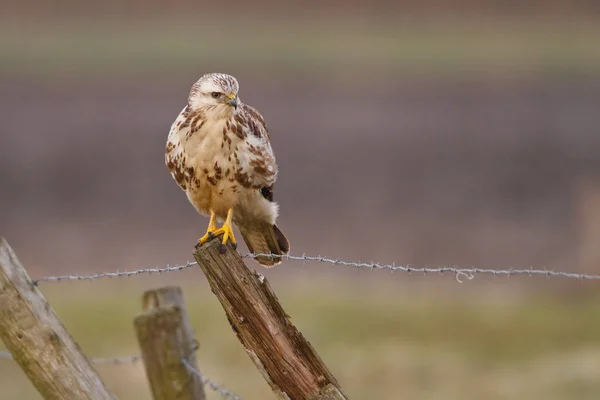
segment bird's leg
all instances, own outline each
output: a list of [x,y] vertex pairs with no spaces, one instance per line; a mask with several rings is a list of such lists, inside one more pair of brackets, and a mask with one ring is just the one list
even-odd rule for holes
[[236,246],[236,242],[233,231],[232,227],[232,223],[233,209],[229,209],[227,213],[226,219],[221,228],[217,229],[212,233],[216,236],[223,234],[222,243],[224,246],[227,242],[229,239],[235,248]]
[[216,236],[217,227],[216,224],[216,214],[212,211],[210,211],[210,218],[208,227],[206,232],[204,236],[202,236],[199,240],[199,244],[202,244],[209,240],[215,236]]

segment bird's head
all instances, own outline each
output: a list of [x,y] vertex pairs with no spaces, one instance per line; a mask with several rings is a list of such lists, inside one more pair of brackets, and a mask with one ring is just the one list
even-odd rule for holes
[[201,109],[208,113],[223,117],[227,117],[237,109],[238,103],[238,96],[239,86],[237,81],[233,76],[220,73],[210,73],[201,77],[191,88],[188,100],[189,106],[193,109]]

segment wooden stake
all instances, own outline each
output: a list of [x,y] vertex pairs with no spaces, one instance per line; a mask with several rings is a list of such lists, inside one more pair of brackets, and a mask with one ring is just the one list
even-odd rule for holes
[[114,395],[108,390],[77,344],[72,338],[41,293],[33,283],[27,273],[6,241],[0,237],[0,336],[15,360],[28,377],[44,399],[117,399]]
[[224,250],[218,238],[208,242],[195,250],[194,256],[207,278],[213,292],[221,303],[232,327],[251,359],[279,398],[293,400],[341,400],[345,398],[339,385],[311,345],[291,322],[264,276],[247,268],[239,254],[228,244]]
[[194,352],[197,345],[194,339],[193,332],[186,315],[182,292],[179,287],[166,287],[148,291],[143,294],[143,313],[134,319],[134,324],[152,394],[154,400],[205,400],[203,384],[199,377],[193,374],[189,370],[181,361],[185,359],[192,368],[198,369]]

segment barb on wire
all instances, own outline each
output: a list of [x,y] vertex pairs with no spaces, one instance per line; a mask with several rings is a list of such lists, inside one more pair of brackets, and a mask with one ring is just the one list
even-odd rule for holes
[[[397,272],[428,274],[453,274],[459,283],[463,282],[462,278],[466,277],[470,280],[474,279],[477,274],[481,274],[510,277],[520,275],[554,277],[584,280],[600,280],[600,275],[555,271],[544,269],[507,269],[465,268],[446,266],[432,268],[428,267],[412,267],[392,264],[388,265],[371,262],[352,262],[318,256],[309,256],[275,255],[284,259],[307,262],[318,262],[360,269],[364,268],[372,270],[387,270]],[[128,277],[134,275],[181,271],[197,265],[197,262],[188,262],[184,265],[161,268],[151,268],[120,272],[105,272],[88,275],[75,275],[47,276],[32,280],[35,285],[44,282],[72,280],[92,280],[106,278]],[[242,258],[271,257],[276,256],[272,254],[249,253],[242,256]]]
[[[234,400],[241,400],[241,398],[223,386],[217,384],[201,373],[201,372],[194,368],[185,359],[181,361],[189,372],[197,376],[202,382],[204,384],[208,386],[213,390],[219,393],[223,398],[230,398]],[[134,364],[142,360],[142,356],[127,356],[123,357],[103,358],[91,358],[90,361],[95,364],[106,364],[119,365]],[[12,360],[13,358],[10,352],[4,351],[0,351],[0,359],[8,359]]]
[[[480,274],[485,274],[497,276],[504,276],[508,277],[518,275],[556,277],[586,280],[600,280],[600,275],[586,274],[554,271],[545,269],[509,269],[501,270],[481,268],[463,268],[447,266],[432,268],[423,267],[419,268],[406,266],[388,265],[384,265],[377,263],[350,262],[318,256],[309,256],[275,255],[284,259],[303,261],[311,261],[356,268],[361,268],[387,270],[399,272],[416,273],[420,273],[424,274],[435,273],[441,274],[448,273],[452,274],[459,278],[458,281],[461,282],[460,277],[467,276],[469,280],[474,279],[475,275]],[[250,253],[243,256],[243,258],[270,257],[275,257],[271,254]]]
[[240,400],[242,399],[226,388],[222,386],[217,384],[206,377],[201,372],[194,368],[189,364],[187,360],[183,359],[181,362],[186,368],[189,372],[197,376],[201,380],[203,384],[207,385],[213,390],[220,393],[222,397],[227,398],[231,398],[234,400]]
[[110,278],[127,277],[142,274],[148,274],[169,272],[180,271],[191,267],[197,265],[197,262],[189,262],[180,266],[168,266],[165,268],[151,268],[119,272],[105,272],[88,275],[72,275],[48,276],[32,280],[33,284],[36,285],[40,282],[60,281],[71,280],[92,280],[104,278]]

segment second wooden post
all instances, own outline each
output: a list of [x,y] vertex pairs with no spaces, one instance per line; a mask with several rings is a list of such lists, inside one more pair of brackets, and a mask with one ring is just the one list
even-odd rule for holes
[[[152,394],[154,400],[205,400],[203,384],[199,376],[190,372],[189,368],[198,369],[194,352],[196,348],[193,332],[186,315],[182,293],[180,287],[166,287],[148,291],[143,294],[143,313],[134,319],[134,324]],[[184,365],[184,359],[189,366]]]

